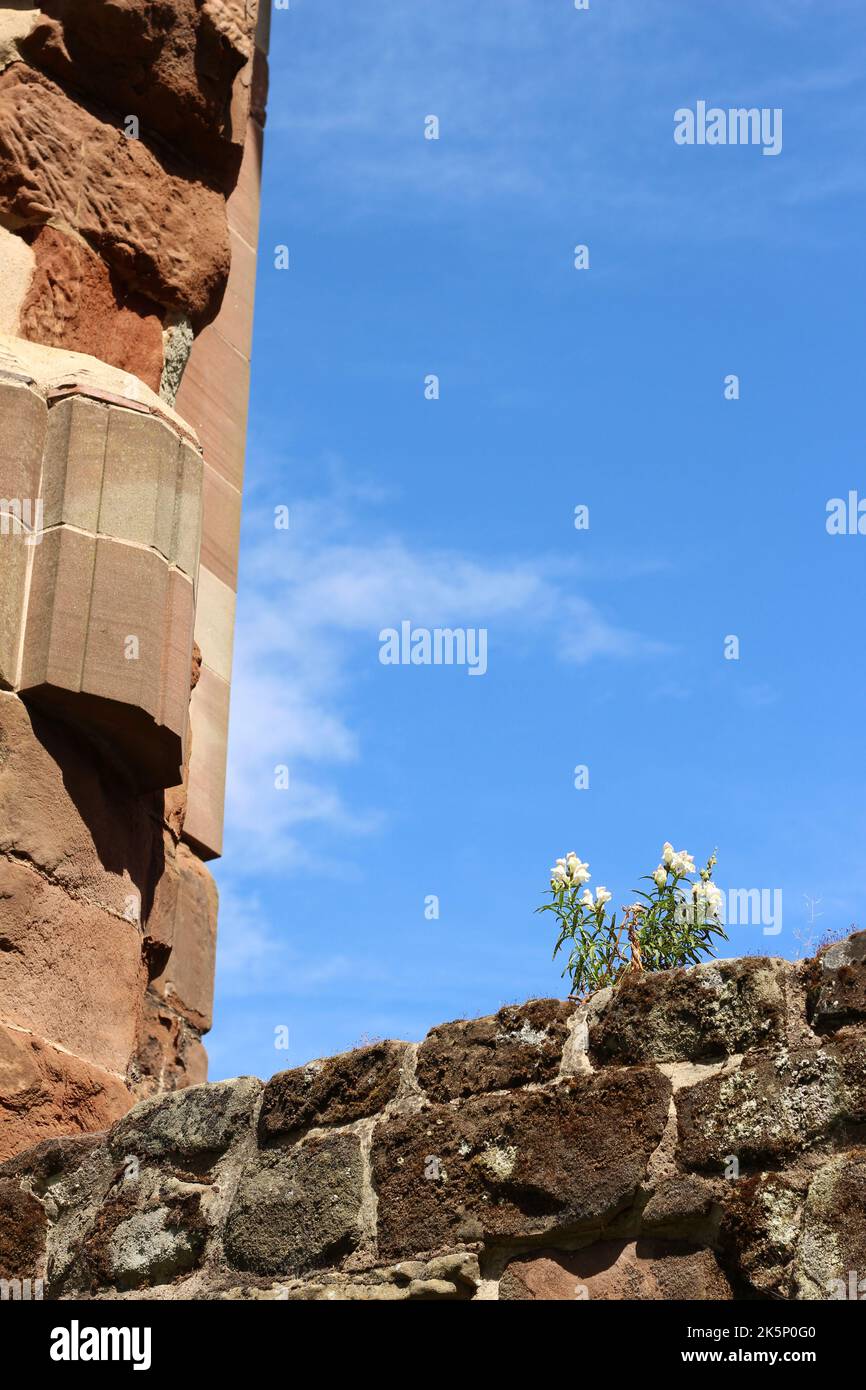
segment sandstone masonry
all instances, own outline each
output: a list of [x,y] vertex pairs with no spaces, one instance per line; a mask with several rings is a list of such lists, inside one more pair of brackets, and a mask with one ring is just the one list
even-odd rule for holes
[[0,1158],[45,1137],[103,1129],[143,1096],[205,1080],[203,1037],[211,1023],[217,894],[204,862],[220,853],[267,66],[269,5],[248,0],[44,0],[38,7],[0,1],[0,415],[4,444],[0,465]]

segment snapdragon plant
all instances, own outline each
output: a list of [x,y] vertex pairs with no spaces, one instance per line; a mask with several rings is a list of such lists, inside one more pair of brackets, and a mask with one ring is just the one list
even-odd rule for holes
[[553,912],[560,926],[554,953],[554,958],[568,941],[572,945],[563,975],[571,975],[573,997],[583,998],[606,986],[615,985],[627,974],[691,965],[712,952],[713,938],[727,939],[722,923],[723,894],[711,879],[717,858],[714,851],[704,867],[697,872],[693,857],[665,842],[659,867],[641,880],[651,886],[646,891],[635,890],[635,901],[618,912],[607,911],[613,895],[603,886],[593,892],[585,886],[590,878],[589,866],[573,852],[558,860],[550,872],[550,901],[535,910]]

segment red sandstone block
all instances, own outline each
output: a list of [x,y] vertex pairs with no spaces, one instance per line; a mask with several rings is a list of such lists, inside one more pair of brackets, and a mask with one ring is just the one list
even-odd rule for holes
[[100,1068],[50,1046],[42,1040],[0,1024],[0,1162],[47,1138],[107,1129],[131,1107],[135,1099],[118,1078]]
[[238,558],[241,515],[241,492],[205,462],[203,470],[202,503],[202,539],[200,563],[231,589],[237,590]]
[[192,728],[192,749],[187,811],[183,836],[203,859],[210,859],[222,853],[226,765],[230,691],[227,683],[203,664],[201,678],[190,703],[190,716]]
[[249,387],[249,364],[221,335],[218,325],[214,324],[203,331],[195,342],[177,399],[177,410],[195,429],[203,449],[205,461],[237,489],[242,488],[246,440]]
[[255,248],[250,246],[235,229],[230,229],[232,252],[232,264],[225,296],[216,325],[223,339],[248,361],[251,354],[257,258]]
[[132,1055],[146,979],[141,948],[141,932],[137,922],[121,920],[86,902],[76,901],[25,864],[0,858],[0,932],[5,946],[0,952],[0,1010],[6,1023],[27,1030],[101,1068],[124,1074]]
[[215,882],[205,866],[184,843],[177,850],[177,869],[178,879],[172,935],[172,949],[164,969],[152,982],[151,988],[201,1032],[207,1032],[212,1024],[218,896]]
[[199,327],[217,314],[227,278],[230,257],[223,195],[198,180],[172,170],[140,139],[129,139],[121,128],[98,119],[51,81],[18,61],[0,74],[0,210],[9,218],[32,224],[53,221],[71,228],[93,246],[127,287],[167,308],[187,313]]
[[264,133],[257,121],[250,119],[247,125],[243,160],[237,184],[228,201],[228,223],[230,228],[238,233],[251,248],[255,249],[258,243],[260,208],[260,195],[263,159]]
[[145,800],[133,790],[120,772],[107,772],[94,748],[78,731],[29,709],[16,694],[0,692],[0,854],[30,860],[39,870],[76,897],[122,918],[136,901],[147,904],[158,862],[161,831]]
[[108,266],[82,239],[74,238],[52,226],[44,226],[32,238],[35,265],[32,279],[20,308],[17,331],[20,336],[34,342],[90,354],[136,376],[158,393],[163,366],[162,312],[156,304],[128,290]]

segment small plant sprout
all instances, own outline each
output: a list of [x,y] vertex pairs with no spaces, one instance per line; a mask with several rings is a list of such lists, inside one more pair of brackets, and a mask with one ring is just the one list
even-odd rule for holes
[[647,891],[635,890],[635,901],[617,911],[607,911],[613,895],[604,887],[586,888],[591,877],[589,866],[573,852],[558,860],[550,871],[550,901],[535,910],[552,912],[558,920],[559,936],[554,949],[554,958],[568,942],[571,950],[563,974],[571,976],[572,996],[582,999],[607,986],[616,986],[626,975],[690,965],[713,953],[714,938],[728,939],[722,925],[723,894],[712,880],[716,859],[715,851],[702,869],[696,870],[693,856],[665,842],[658,867],[640,880],[648,885]]

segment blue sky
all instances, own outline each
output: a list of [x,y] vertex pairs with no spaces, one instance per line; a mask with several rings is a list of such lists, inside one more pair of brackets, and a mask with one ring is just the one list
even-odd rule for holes
[[[859,0],[695,4],[693,0],[592,0],[587,12],[564,0],[454,0],[410,6],[403,0],[297,0],[275,13],[231,730],[215,1027],[208,1041],[212,1077],[270,1073],[378,1036],[418,1038],[433,1024],[541,994],[564,994],[549,915],[535,916],[553,859],[573,848],[623,903],[669,839],[702,859],[718,846],[720,886],[783,889],[783,933],[735,926],[726,952],[803,953],[803,936],[863,922],[866,843],[862,581],[866,537],[827,535],[827,500],[866,488],[864,469],[864,215],[866,211],[866,15]],[[474,679],[461,667],[381,665],[378,632],[402,623],[488,629],[488,672]],[[783,109],[783,150],[675,145],[674,111],[698,102]],[[573,269],[574,245],[590,246],[590,270]],[[724,399],[724,377],[740,376],[740,399]],[[739,637],[740,660],[724,660],[724,638]],[[440,399],[425,400],[424,378],[439,375]],[[576,505],[589,506],[589,530],[574,530]],[[424,139],[426,116],[439,116],[439,140]],[[589,789],[574,789],[576,765],[589,766]],[[275,269],[276,246],[290,247],[290,269]],[[439,920],[425,918],[426,896],[439,896]],[[289,530],[273,526],[278,506],[290,508]],[[274,787],[276,765],[289,768],[288,790]]]

